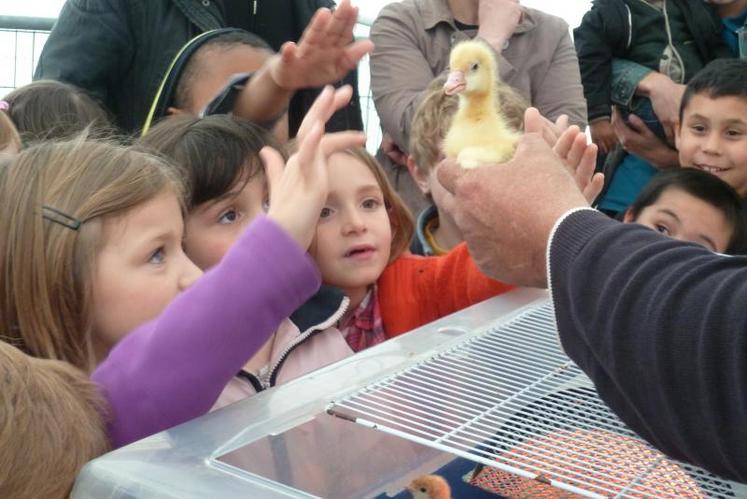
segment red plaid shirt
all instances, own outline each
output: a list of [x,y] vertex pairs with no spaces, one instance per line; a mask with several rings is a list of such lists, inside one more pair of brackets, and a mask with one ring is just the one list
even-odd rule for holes
[[355,353],[380,343],[387,339],[384,329],[376,293],[375,285],[366,295],[363,300],[356,309],[344,322],[340,324],[340,330],[349,345]]

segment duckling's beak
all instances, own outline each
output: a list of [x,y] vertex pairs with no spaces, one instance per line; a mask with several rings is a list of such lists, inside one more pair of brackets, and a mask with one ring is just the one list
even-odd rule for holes
[[446,95],[454,95],[459,93],[466,88],[466,82],[464,72],[460,71],[451,71],[448,76],[447,80],[443,88]]

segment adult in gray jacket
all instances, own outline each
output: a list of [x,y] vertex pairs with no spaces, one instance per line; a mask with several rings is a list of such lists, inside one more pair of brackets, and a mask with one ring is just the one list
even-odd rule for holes
[[[225,27],[242,28],[263,38],[277,51],[285,41],[298,41],[316,10],[321,7],[334,8],[334,0],[67,0],[41,54],[34,79],[52,79],[68,82],[87,91],[102,102],[113,114],[118,125],[128,132],[141,128],[157,89],[173,58],[185,43],[202,32]],[[354,94],[350,105],[337,113],[327,124],[328,130],[362,129],[358,100]],[[289,119],[290,132],[293,136],[304,115],[318,93],[316,88],[297,92],[290,104]],[[357,91],[357,73],[354,69],[343,78]]]
[[[375,47],[371,57],[371,83],[375,103],[385,135],[383,149],[395,160],[397,150],[406,151],[412,119],[430,81],[447,69],[450,49],[456,42],[479,36],[493,47],[498,58],[500,78],[514,88],[545,116],[553,121],[563,114],[568,115],[570,123],[586,127],[586,111],[577,58],[566,21],[537,10],[521,7],[518,0],[405,0],[392,3],[383,8],[372,26],[371,37]],[[409,176],[406,168],[397,168],[395,161],[389,161],[388,168],[398,190],[417,213],[422,207],[422,195]]]

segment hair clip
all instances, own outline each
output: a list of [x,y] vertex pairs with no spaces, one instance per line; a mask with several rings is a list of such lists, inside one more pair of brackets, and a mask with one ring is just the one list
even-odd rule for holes
[[0,100],[0,111],[5,111],[9,110],[10,104],[5,100]]
[[63,212],[51,207],[44,205],[42,208],[42,215],[44,219],[76,231],[80,228],[82,222],[79,220]]

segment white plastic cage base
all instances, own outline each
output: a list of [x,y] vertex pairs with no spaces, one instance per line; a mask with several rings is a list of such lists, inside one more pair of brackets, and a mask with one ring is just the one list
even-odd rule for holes
[[359,424],[469,459],[497,470],[492,480],[506,483],[506,478],[525,477],[513,490],[539,483],[568,493],[589,497],[717,497],[721,498],[744,497],[741,486],[718,478],[704,470],[672,461],[639,438],[614,415],[598,397],[590,381],[562,351],[559,345],[551,305],[547,303],[527,311],[509,323],[474,337],[445,352],[438,354],[399,373],[376,382],[343,399],[329,404],[328,413]]

